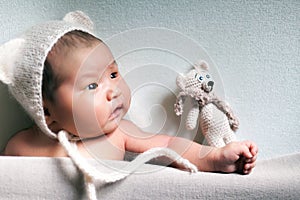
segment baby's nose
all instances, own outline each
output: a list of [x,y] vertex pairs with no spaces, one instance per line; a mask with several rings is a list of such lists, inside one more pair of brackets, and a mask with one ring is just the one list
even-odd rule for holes
[[109,89],[107,92],[107,100],[109,101],[113,100],[113,99],[118,97],[118,95],[119,97],[121,93],[120,89],[116,88],[114,89]]

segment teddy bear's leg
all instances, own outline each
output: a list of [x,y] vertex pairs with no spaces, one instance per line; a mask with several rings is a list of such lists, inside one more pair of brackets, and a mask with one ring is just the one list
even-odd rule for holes
[[234,141],[238,140],[236,139],[236,135],[232,132],[227,134],[226,135],[224,138],[225,145],[226,144],[227,144],[233,141]]
[[205,137],[209,145],[219,147],[225,146],[224,137],[231,131],[227,118],[224,113],[217,108],[214,104],[208,104],[202,108],[200,115],[200,125],[202,133]]
[[205,136],[205,137],[207,141],[208,145],[216,147],[222,147],[226,145],[223,139],[224,138],[219,137],[215,137],[214,135],[209,134]]
[[198,102],[195,101],[193,104],[193,105],[191,109],[188,114],[186,122],[186,126],[188,130],[192,130],[196,128],[197,123],[200,110],[199,107]]

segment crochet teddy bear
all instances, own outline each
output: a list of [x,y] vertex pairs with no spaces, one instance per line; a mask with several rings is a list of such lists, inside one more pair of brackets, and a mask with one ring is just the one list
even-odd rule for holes
[[183,105],[186,97],[190,97],[192,100],[192,107],[187,115],[186,124],[186,129],[192,130],[196,128],[198,119],[199,117],[199,124],[203,135],[210,146],[221,147],[232,141],[236,140],[234,132],[238,129],[239,121],[234,115],[230,107],[223,101],[216,96],[213,91],[214,85],[215,83],[208,71],[209,65],[203,60],[198,64],[193,66],[194,68],[184,75],[178,75],[176,82],[180,90],[174,106],[176,115],[180,116],[183,112]]

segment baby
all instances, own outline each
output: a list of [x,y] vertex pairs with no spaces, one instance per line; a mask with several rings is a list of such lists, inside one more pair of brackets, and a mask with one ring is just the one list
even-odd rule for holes
[[[21,38],[13,40],[1,46],[0,63],[0,80],[8,85],[10,91],[27,111],[35,121],[36,125],[18,133],[9,141],[5,149],[5,155],[20,156],[38,156],[59,157],[70,156],[79,169],[84,173],[90,199],[95,199],[96,193],[94,182],[98,178],[105,182],[112,182],[122,179],[119,175],[114,179],[108,176],[98,173],[92,168],[87,163],[82,157],[96,157],[102,159],[122,160],[126,151],[142,153],[152,149],[159,153],[155,156],[171,156],[175,152],[186,159],[173,159],[172,165],[179,168],[186,166],[190,168],[196,167],[199,171],[232,172],[237,172],[245,174],[249,174],[255,166],[258,150],[256,144],[250,141],[233,142],[221,148],[204,146],[186,139],[162,134],[153,134],[142,131],[133,123],[123,118],[129,108],[131,98],[129,88],[119,72],[118,66],[108,46],[92,33],[93,24],[84,13],[78,11],[67,14],[63,21],[54,21],[34,27]],[[175,151],[168,151],[158,152],[159,147],[168,147]]]
[[[118,66],[109,49],[101,40],[86,32],[74,30],[67,33],[59,39],[48,54],[44,66],[42,88],[44,111],[46,121],[49,128],[55,133],[63,129],[75,136],[79,136],[82,140],[77,142],[80,153],[86,157],[91,156],[86,149],[94,149],[98,158],[122,160],[124,156],[125,150],[140,153],[154,147],[169,147],[177,152],[194,164],[202,171],[240,172],[246,174],[250,173],[255,165],[257,154],[257,146],[251,141],[234,142],[222,148],[215,148],[201,145],[182,138],[147,133],[141,130],[132,122],[122,119],[130,105],[130,90],[119,72]],[[58,142],[46,136],[36,127],[19,132],[9,142],[5,150],[5,155],[36,156],[47,156],[54,157],[67,155]]]

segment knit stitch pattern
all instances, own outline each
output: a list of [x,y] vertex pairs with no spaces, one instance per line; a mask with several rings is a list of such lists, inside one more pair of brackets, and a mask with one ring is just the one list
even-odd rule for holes
[[44,63],[49,52],[58,39],[68,32],[75,30],[80,30],[92,34],[89,30],[81,26],[68,23],[64,21],[52,21],[47,23],[38,25],[33,27],[25,33],[23,37],[26,41],[21,48],[22,48],[22,53],[16,61],[13,76],[13,84],[9,86],[9,90],[31,116],[44,133],[53,138],[57,138],[56,134],[52,133],[48,128],[45,122],[42,99],[42,82]]
[[200,129],[208,144],[217,147],[221,147],[236,139],[234,132],[237,130],[239,124],[238,120],[234,115],[230,107],[225,102],[221,100],[213,93],[214,81],[208,71],[208,64],[204,61],[199,61],[201,62],[197,65],[185,75],[179,75],[177,78],[177,84],[180,90],[175,103],[174,108],[176,115],[180,116],[183,112],[183,105],[186,97],[190,97],[192,100],[192,107],[187,116],[186,123],[186,127],[189,131],[195,129],[199,120]]

